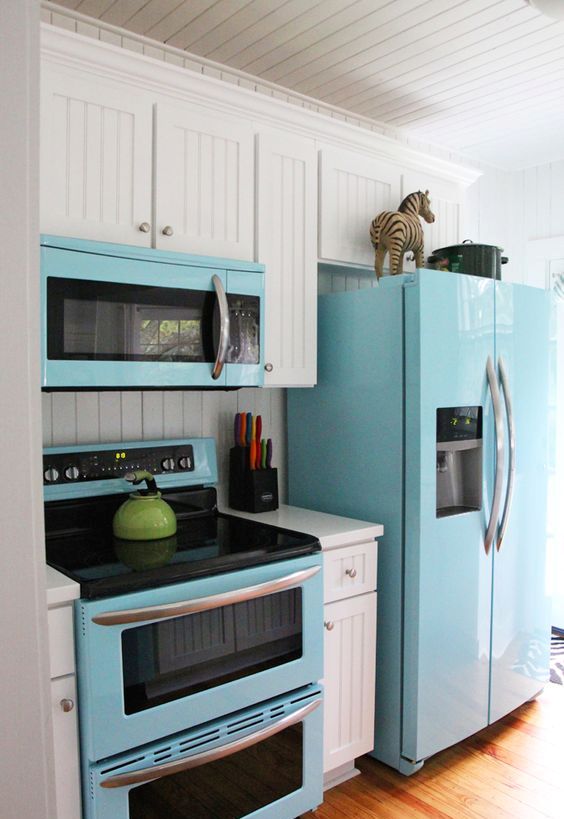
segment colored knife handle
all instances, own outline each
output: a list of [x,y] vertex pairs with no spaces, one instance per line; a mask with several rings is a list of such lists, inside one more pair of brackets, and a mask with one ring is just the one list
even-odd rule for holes
[[257,433],[256,429],[257,421],[257,417],[253,415],[252,420],[252,424],[251,441],[256,441],[257,439]]
[[267,454],[267,443],[265,439],[261,439],[261,468],[264,469],[266,468]]
[[234,432],[235,446],[239,446],[241,443],[241,414],[237,412],[235,416],[234,427]]
[[272,439],[269,438],[267,441],[266,458],[266,468],[269,469],[271,468],[272,456]]
[[252,472],[255,468],[255,441],[251,440],[249,447],[249,467]]
[[261,443],[262,429],[262,419],[260,414],[256,418],[256,433],[255,438],[259,443],[260,444]]
[[246,441],[246,421],[247,417],[245,413],[241,413],[241,425],[240,429],[241,433],[241,445],[245,447]]
[[252,413],[248,412],[246,415],[246,444],[249,446],[252,438]]

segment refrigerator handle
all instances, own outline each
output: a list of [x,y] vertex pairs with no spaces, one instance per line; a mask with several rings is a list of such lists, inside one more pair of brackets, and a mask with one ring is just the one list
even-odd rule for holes
[[499,517],[504,469],[504,433],[501,398],[496,374],[491,356],[488,356],[486,368],[488,382],[491,394],[494,414],[496,449],[496,463],[494,489],[490,518],[485,535],[484,542],[485,553],[488,555],[493,541]]
[[505,502],[497,539],[496,547],[498,552],[500,550],[508,521],[513,495],[515,471],[515,433],[513,412],[511,395],[507,373],[503,358],[499,357],[498,362],[500,378],[500,382],[503,392],[506,406],[509,447],[508,478]]

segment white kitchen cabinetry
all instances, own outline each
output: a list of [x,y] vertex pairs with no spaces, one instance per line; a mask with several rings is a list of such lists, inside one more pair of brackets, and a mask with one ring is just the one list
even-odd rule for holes
[[265,342],[265,386],[305,386],[316,384],[317,251],[316,246],[317,216],[317,156],[313,140],[282,132],[258,134],[257,203],[257,257],[265,266],[266,337]]
[[181,107],[156,105],[155,128],[155,247],[203,255],[253,260],[254,137],[251,122],[222,116],[214,117],[187,104]]
[[45,233],[173,250],[195,254],[253,260],[254,135],[251,123],[224,115],[215,117],[190,102],[178,107],[159,103],[159,97],[110,80],[101,81],[85,72],[71,76],[64,71],[45,67],[42,79],[41,185],[41,230]]
[[51,679],[51,696],[54,748],[54,760],[57,814],[55,819],[80,819],[81,813],[77,704],[73,630],[73,610],[71,601],[61,605],[49,607],[48,617]]
[[324,772],[326,789],[358,773],[354,766],[355,758],[372,750],[374,743],[374,721],[376,642],[376,566],[377,544],[373,540],[324,552],[324,624],[325,628],[324,649],[324,678],[325,694],[324,717]]
[[320,152],[320,189],[319,258],[325,260],[373,267],[374,254],[369,235],[370,222],[382,210],[396,210],[400,203],[400,190],[401,174],[400,167],[391,162],[378,159],[362,154],[337,148],[323,148]]
[[42,232],[102,241],[151,246],[150,228],[152,208],[152,105],[150,99],[141,91],[110,80],[44,66],[42,72],[40,219]]

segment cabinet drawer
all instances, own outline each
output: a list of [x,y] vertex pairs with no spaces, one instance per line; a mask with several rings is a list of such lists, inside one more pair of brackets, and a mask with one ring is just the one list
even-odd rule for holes
[[50,657],[50,673],[51,679],[72,673],[75,669],[73,618],[73,605],[66,605],[48,610],[48,622]]
[[365,542],[324,552],[324,602],[327,603],[376,590],[377,562],[377,542],[372,540]]

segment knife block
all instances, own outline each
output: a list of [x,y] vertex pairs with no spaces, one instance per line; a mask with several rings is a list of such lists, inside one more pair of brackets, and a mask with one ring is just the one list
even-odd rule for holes
[[278,491],[277,468],[250,470],[249,465],[249,448],[238,446],[230,449],[229,480],[229,506],[233,509],[255,513],[271,511],[278,509]]

